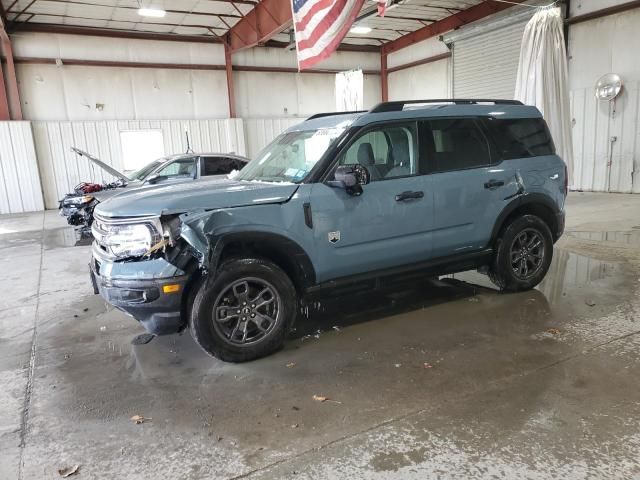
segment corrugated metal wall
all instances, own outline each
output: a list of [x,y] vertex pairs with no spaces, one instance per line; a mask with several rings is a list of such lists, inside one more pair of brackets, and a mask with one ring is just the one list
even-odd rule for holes
[[0,122],[0,214],[29,212],[43,210],[43,197],[30,122]]
[[574,169],[573,188],[581,190],[629,193],[640,193],[640,161],[638,161],[640,133],[638,129],[639,97],[639,83],[627,86],[615,103],[597,100],[594,95],[592,88],[571,91],[571,111],[573,126],[574,152]]
[[247,143],[247,149],[248,155],[251,159],[258,154],[262,148],[266,146],[272,140],[283,131],[292,126],[304,120],[304,118],[286,117],[280,118],[250,119],[245,120],[245,124]]
[[79,158],[69,150],[74,146],[92,153],[119,170],[123,170],[120,131],[153,129],[162,130],[166,154],[181,153],[186,150],[185,129],[189,131],[193,151],[210,152],[234,152],[242,155],[246,153],[243,123],[241,119],[227,119],[225,120],[110,121],[92,122],[33,122],[33,129],[38,161],[40,168],[46,208],[57,208],[57,202],[76,185],[80,182],[90,180],[99,182],[112,181],[110,177],[83,158]]

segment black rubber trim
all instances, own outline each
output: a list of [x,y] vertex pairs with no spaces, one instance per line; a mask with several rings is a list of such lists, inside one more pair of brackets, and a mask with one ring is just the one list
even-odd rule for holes
[[477,268],[489,264],[492,258],[493,252],[493,248],[487,248],[482,250],[442,257],[418,263],[411,264],[349,276],[327,281],[313,286],[307,289],[308,295],[314,295],[322,291],[340,288],[357,283],[365,282],[376,279],[394,277],[410,276],[419,273],[426,275],[443,275]]
[[[555,241],[563,234],[564,220],[564,213],[560,210],[555,202],[547,195],[540,193],[525,193],[516,197],[503,208],[497,219],[493,228],[489,245],[493,245],[503,227],[505,220],[517,209],[524,206],[539,204],[550,209],[556,218],[556,225],[549,226]],[[562,229],[558,221],[562,219]]]

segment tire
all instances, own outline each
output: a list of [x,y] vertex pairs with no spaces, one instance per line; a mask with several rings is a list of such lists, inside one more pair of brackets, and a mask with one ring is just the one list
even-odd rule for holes
[[[553,241],[550,229],[544,221],[535,215],[524,215],[514,219],[504,228],[495,245],[495,254],[488,273],[490,279],[501,291],[510,292],[516,292],[530,290],[541,282],[549,269],[553,255]],[[531,248],[534,244],[538,247]]]
[[296,291],[290,279],[284,271],[270,261],[256,258],[230,260],[221,265],[213,281],[204,281],[194,300],[189,326],[192,336],[202,349],[211,355],[223,361],[238,363],[252,360],[266,356],[281,348],[295,317],[297,304]]

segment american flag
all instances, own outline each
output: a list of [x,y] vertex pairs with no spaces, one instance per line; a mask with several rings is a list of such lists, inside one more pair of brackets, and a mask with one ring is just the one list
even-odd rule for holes
[[308,69],[320,61],[329,57],[338,47],[342,40],[348,32],[366,0],[293,0],[292,4],[299,70]]
[[384,17],[388,3],[388,0],[377,0],[377,4],[378,14],[379,16]]

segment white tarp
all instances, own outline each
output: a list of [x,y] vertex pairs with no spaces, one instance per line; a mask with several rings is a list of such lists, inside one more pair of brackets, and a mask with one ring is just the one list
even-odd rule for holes
[[336,75],[335,89],[336,105],[336,111],[355,111],[364,109],[364,80],[362,70],[350,70],[352,71],[341,72]]
[[568,166],[570,187],[572,185],[573,165],[573,156],[567,59],[563,29],[563,22],[560,8],[541,7],[526,26],[522,41],[515,92],[515,98],[528,105],[534,105],[541,111],[548,125],[554,141],[558,155],[562,157]]

